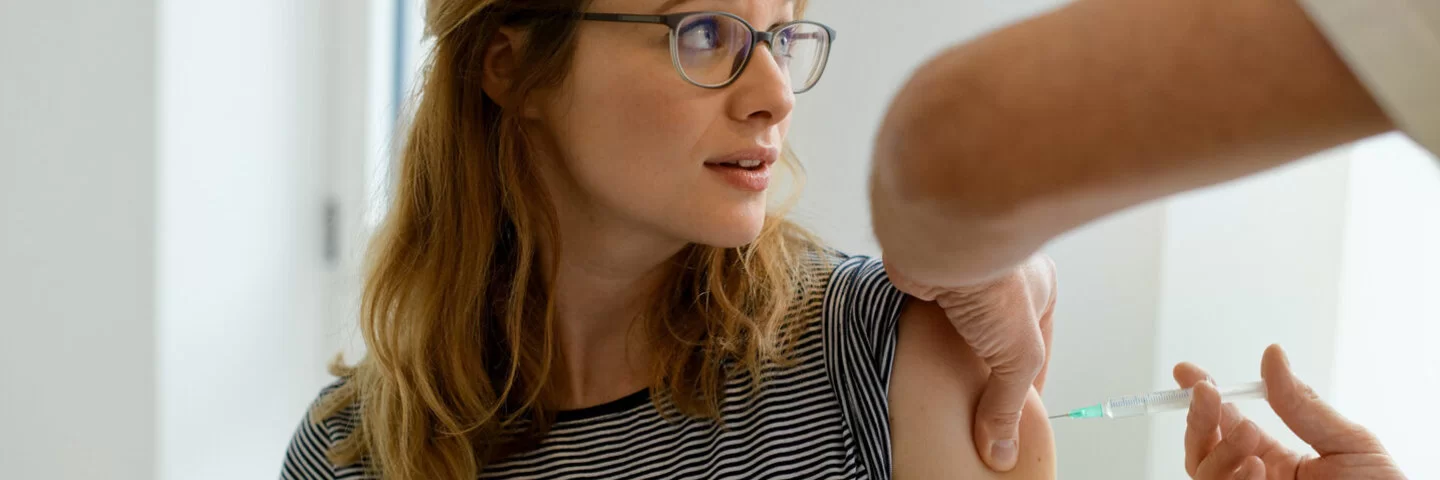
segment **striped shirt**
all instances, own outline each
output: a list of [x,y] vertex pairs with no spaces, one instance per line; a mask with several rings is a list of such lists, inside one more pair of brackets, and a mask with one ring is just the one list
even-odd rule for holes
[[[560,412],[552,428],[534,449],[485,466],[479,478],[574,479],[644,479],[807,478],[884,480],[890,478],[890,447],[887,393],[897,337],[897,323],[904,295],[892,286],[878,260],[859,256],[812,262],[802,302],[790,311],[790,320],[804,323],[790,363],[763,365],[761,387],[754,391],[748,372],[730,378],[721,405],[721,422],[682,416],[662,398],[660,404],[664,414],[653,405],[648,390],[592,408]],[[349,434],[359,420],[359,405],[352,405],[329,418],[313,419],[307,415],[296,432],[285,457],[281,479],[370,479],[361,465],[332,466],[325,458],[325,451]],[[340,385],[330,385],[321,395]]]

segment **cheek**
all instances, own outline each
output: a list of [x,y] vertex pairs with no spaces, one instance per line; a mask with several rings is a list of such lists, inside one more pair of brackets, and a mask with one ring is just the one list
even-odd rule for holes
[[658,58],[634,54],[596,65],[593,61],[578,61],[570,87],[573,94],[573,108],[568,114],[575,128],[584,130],[592,141],[606,143],[606,151],[640,153],[647,150],[672,156],[678,148],[689,149],[696,145],[718,112],[697,97],[694,87],[684,83],[667,63]]
[[667,179],[677,174],[684,168],[704,127],[695,122],[703,117],[683,109],[685,102],[674,102],[659,88],[645,88],[655,82],[652,75],[622,72],[611,69],[588,76],[589,82],[579,82],[575,85],[573,106],[566,112],[561,112],[567,125],[571,167],[580,175],[591,177],[599,184],[590,186],[605,190],[622,189],[627,191],[646,184],[650,190],[663,189]]
[[663,197],[675,194],[686,182],[686,176],[696,176],[703,153],[698,150],[705,133],[720,113],[719,106],[698,97],[693,87],[681,81],[670,65],[659,53],[631,46],[632,53],[601,58],[595,48],[578,50],[565,86],[565,98],[548,116],[556,120],[570,169],[590,193],[605,196],[620,191],[629,192],[629,196]]
[[[711,150],[735,144],[708,136],[724,133],[724,97],[693,86],[680,78],[663,54],[632,46],[632,54],[600,58],[595,47],[577,51],[561,100],[547,116],[553,119],[569,170],[585,208],[604,208],[606,213],[687,241],[711,244],[742,244],[758,230],[764,215],[764,195],[742,197],[711,177],[715,175],[703,166],[705,156],[724,152]],[[788,121],[781,126],[782,136]]]

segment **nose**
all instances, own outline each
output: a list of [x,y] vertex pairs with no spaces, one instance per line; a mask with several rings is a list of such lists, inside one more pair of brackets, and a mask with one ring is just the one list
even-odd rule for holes
[[794,108],[795,98],[788,74],[782,70],[767,43],[756,43],[748,65],[741,74],[729,88],[733,91],[731,95],[730,114],[738,121],[755,124],[761,127],[768,127],[779,123],[786,119]]

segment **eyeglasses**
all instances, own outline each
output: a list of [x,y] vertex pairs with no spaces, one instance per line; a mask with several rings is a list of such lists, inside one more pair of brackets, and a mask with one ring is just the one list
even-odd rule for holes
[[742,18],[726,12],[694,12],[659,15],[596,13],[580,13],[582,20],[613,22],[659,24],[668,25],[672,61],[678,73],[689,83],[705,88],[716,89],[730,85],[742,74],[748,64],[757,43],[766,42],[780,69],[787,75],[793,92],[798,94],[809,90],[818,82],[826,66],[831,43],[835,37],[835,31],[826,25],[808,21],[794,21],[779,25],[767,31],[758,31]]

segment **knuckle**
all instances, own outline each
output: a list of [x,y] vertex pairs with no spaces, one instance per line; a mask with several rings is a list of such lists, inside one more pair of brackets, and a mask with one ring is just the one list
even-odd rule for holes
[[1014,428],[1018,428],[1022,415],[1021,411],[1017,410],[1009,410],[1005,410],[990,412],[989,417],[989,424],[997,428],[1003,428],[1007,429]]
[[1350,424],[1344,430],[1344,434],[1346,438],[1350,439],[1350,443],[1356,444],[1359,447],[1368,450],[1378,450],[1383,449],[1375,435],[1366,428],[1357,424]]
[[1298,397],[1303,400],[1308,401],[1313,401],[1317,402],[1322,400],[1319,394],[1314,388],[1307,384],[1301,384],[1297,390]]
[[1210,427],[1206,421],[1200,417],[1196,411],[1194,406],[1192,405],[1186,420],[1187,429],[1199,432],[1200,431]]

